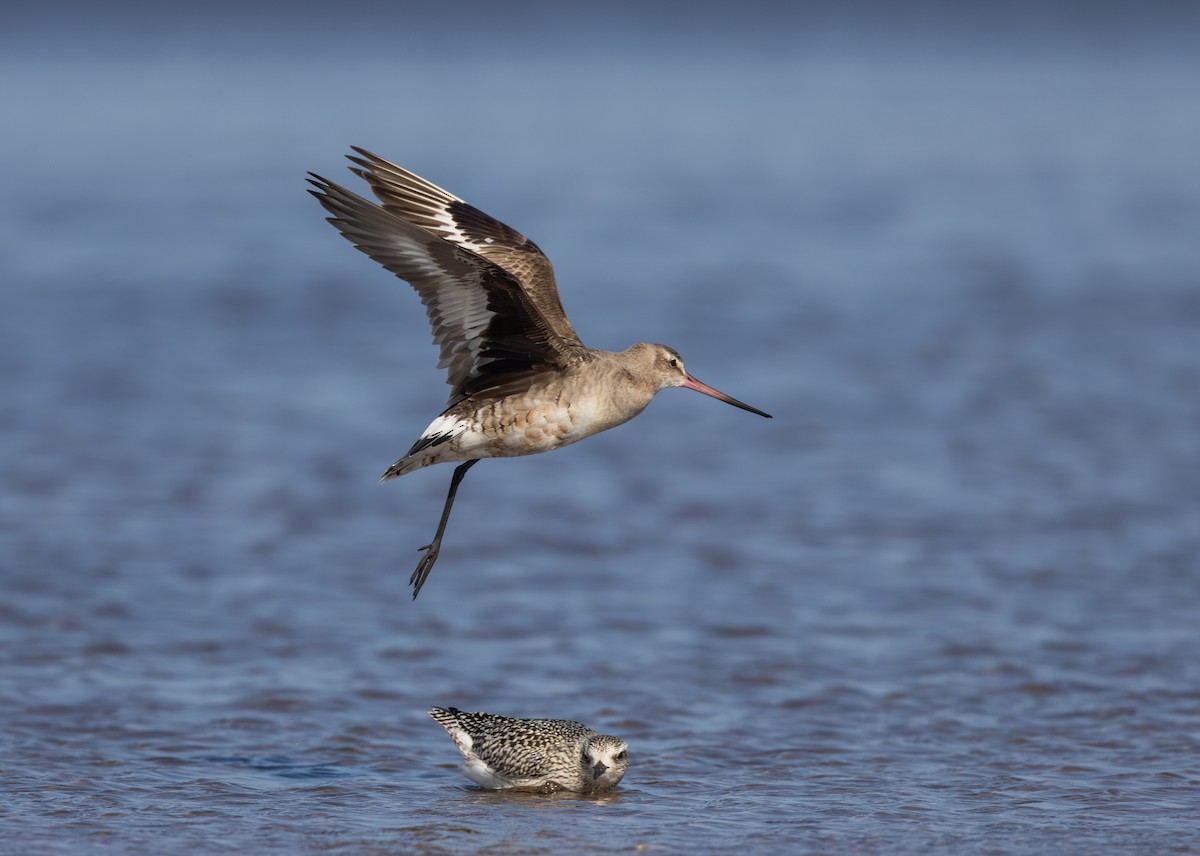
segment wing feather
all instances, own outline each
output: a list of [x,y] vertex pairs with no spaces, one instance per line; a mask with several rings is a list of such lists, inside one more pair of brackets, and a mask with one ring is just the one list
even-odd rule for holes
[[514,275],[489,259],[425,229],[329,180],[311,173],[312,192],[331,215],[328,219],[353,245],[414,287],[424,304],[440,354],[439,366],[447,369],[452,402],[470,394],[479,394],[501,383],[511,387],[515,379],[528,378],[576,360],[575,346],[558,337]]
[[367,182],[384,209],[421,228],[487,259],[510,273],[519,283],[552,331],[568,344],[582,348],[582,343],[573,329],[562,305],[551,263],[538,246],[520,233],[432,183],[361,148],[353,147],[357,155],[348,158],[359,167],[351,170]]

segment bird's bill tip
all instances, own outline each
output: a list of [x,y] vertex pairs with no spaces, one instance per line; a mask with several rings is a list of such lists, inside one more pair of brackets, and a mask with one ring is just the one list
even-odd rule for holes
[[736,399],[701,382],[688,373],[681,386],[685,388],[697,391],[739,408],[766,418],[772,418],[771,415]]

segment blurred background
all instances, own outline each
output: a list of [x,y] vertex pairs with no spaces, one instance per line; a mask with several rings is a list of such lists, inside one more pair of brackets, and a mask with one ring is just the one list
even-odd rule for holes
[[[1200,8],[1188,3],[1060,3],[552,4],[41,4],[6,10],[0,33],[0,103],[4,117],[0,213],[0,736],[3,848],[13,852],[400,851],[771,850],[844,852],[1194,850],[1200,775],[1200,587]],[[618,350],[643,339],[676,346],[697,377],[776,416],[770,423],[696,395],[667,392],[633,423],[550,456],[484,463],[465,481],[438,566],[415,604],[405,584],[437,521],[451,469],[435,467],[380,487],[374,482],[440,410],[447,392],[416,295],[337,236],[304,188],[308,169],[354,186],[342,156],[358,144],[435,182],[533,238],[555,263],[564,304],[587,345]],[[457,751],[424,712],[435,703],[511,715],[574,718],[630,741],[633,763],[622,788],[603,799],[513,797],[476,791],[455,770]]]

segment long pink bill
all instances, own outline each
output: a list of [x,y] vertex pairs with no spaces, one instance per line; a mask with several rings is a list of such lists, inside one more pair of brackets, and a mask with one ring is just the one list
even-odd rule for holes
[[721,392],[705,384],[688,374],[685,381],[680,386],[700,392],[742,409],[767,418],[773,418],[768,414],[762,411]]

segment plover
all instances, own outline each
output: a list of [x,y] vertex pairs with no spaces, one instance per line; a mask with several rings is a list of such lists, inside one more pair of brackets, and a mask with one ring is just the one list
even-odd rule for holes
[[620,782],[628,768],[627,744],[619,738],[600,734],[580,723],[568,720],[524,719],[435,707],[429,713],[452,737],[464,760],[462,770],[470,780],[487,789],[512,789],[551,792],[557,790],[591,793],[607,791]]
[[672,387],[690,388],[769,419],[769,415],[700,382],[686,371],[680,354],[664,345],[639,343],[620,353],[586,348],[577,336],[561,304],[551,263],[534,242],[441,188],[365,150],[354,148],[351,171],[366,181],[381,206],[311,172],[312,193],[330,214],[329,221],[355,246],[415,288],[425,306],[451,390],[448,406],[426,429],[409,451],[384,472],[381,482],[439,462],[457,462],[436,533],[409,580],[416,597],[436,561],[458,486],[469,468],[481,458],[528,455],[556,449],[628,421],[642,411],[659,391]]

